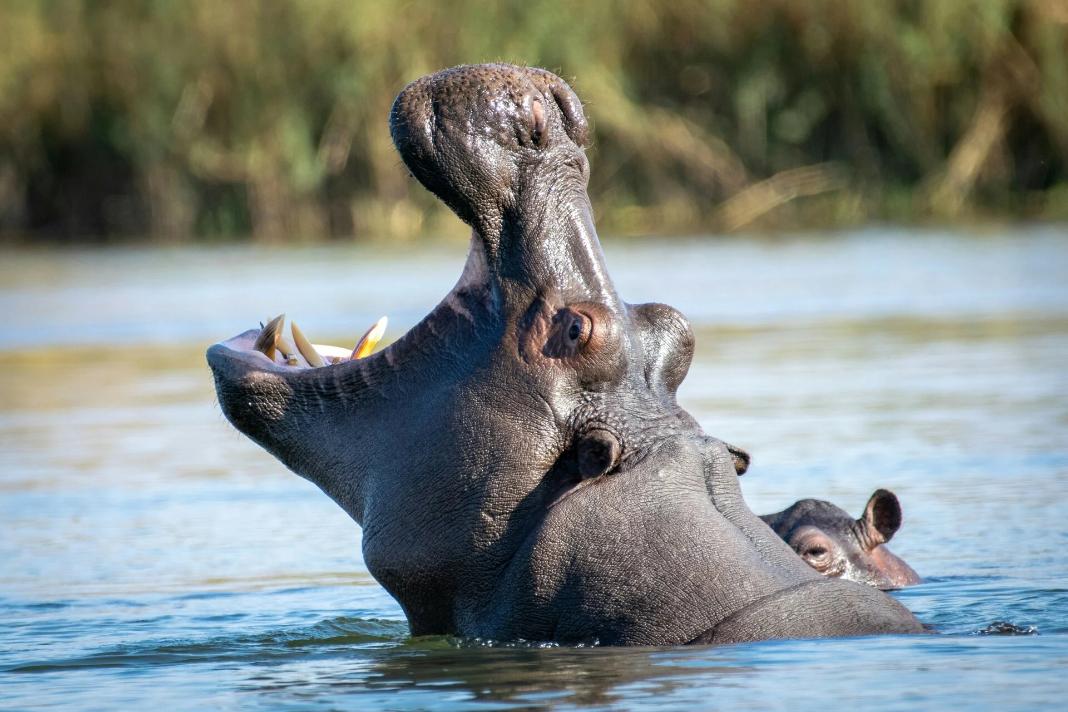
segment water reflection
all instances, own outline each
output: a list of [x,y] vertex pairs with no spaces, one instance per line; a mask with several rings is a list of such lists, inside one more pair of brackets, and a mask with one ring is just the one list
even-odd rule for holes
[[631,649],[617,650],[598,648],[581,649],[495,648],[450,645],[441,639],[414,642],[400,650],[390,650],[367,660],[355,660],[350,670],[340,665],[312,678],[277,674],[257,677],[254,687],[261,692],[275,692],[314,697],[344,694],[347,687],[362,694],[380,692],[402,693],[432,690],[438,695],[453,695],[453,699],[501,706],[558,703],[583,707],[605,707],[638,697],[667,697],[680,688],[692,687],[696,676],[706,685],[733,685],[728,678],[755,674],[752,666],[733,664],[728,654],[721,660],[704,660],[684,668],[677,665],[670,650]]

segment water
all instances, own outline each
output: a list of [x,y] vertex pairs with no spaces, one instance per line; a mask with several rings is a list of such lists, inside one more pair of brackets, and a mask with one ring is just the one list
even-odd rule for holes
[[587,649],[491,647],[444,638],[410,639],[399,606],[370,578],[361,557],[359,530],[332,502],[228,427],[215,404],[203,347],[285,310],[316,340],[350,342],[381,314],[390,314],[394,336],[420,318],[453,283],[462,263],[462,245],[385,250],[347,248],[10,252],[0,257],[0,359],[0,648],[0,708],[318,709],[349,708],[426,709],[736,707],[770,709],[863,705],[882,708],[1062,708],[1068,683],[1068,239],[1063,230],[1036,229],[976,236],[882,231],[773,240],[683,240],[608,244],[609,266],[625,299],[670,302],[692,317],[698,337],[697,357],[680,396],[709,432],[750,449],[755,462],[741,484],[754,511],[775,511],[805,495],[827,498],[858,514],[876,487],[894,489],[903,503],[906,521],[891,546],[927,579],[925,584],[894,594],[940,635],[823,641],[777,641],[717,648]]

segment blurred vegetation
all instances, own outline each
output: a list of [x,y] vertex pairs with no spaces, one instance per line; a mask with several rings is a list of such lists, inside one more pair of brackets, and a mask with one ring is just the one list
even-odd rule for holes
[[389,3],[365,0],[11,0],[0,4],[0,231],[10,239],[91,240],[113,238],[167,240],[246,236],[262,241],[461,233],[460,225],[407,176],[390,143],[386,117],[393,98],[406,82],[437,69],[465,62],[508,61],[548,67],[568,79],[584,100],[595,129],[591,193],[604,230],[619,232],[698,231],[850,224],[873,220],[1065,219],[1068,207],[1068,0],[695,0],[565,3],[531,0],[493,4],[475,0]]

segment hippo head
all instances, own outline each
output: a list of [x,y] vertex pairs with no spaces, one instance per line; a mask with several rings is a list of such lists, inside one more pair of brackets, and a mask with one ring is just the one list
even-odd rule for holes
[[390,119],[394,143],[411,173],[473,228],[469,257],[458,283],[430,314],[392,345],[369,357],[316,367],[320,357],[264,348],[266,331],[252,330],[208,350],[221,408],[231,422],[295,472],[317,484],[362,526],[364,559],[373,576],[401,603],[415,635],[447,633],[500,640],[622,643],[676,643],[920,630],[914,617],[879,591],[818,576],[746,508],[735,474],[748,457],[705,433],[676,402],[676,390],[687,372],[695,343],[689,323],[676,309],[660,304],[628,305],[619,298],[607,274],[586,191],[588,126],[579,100],[563,80],[543,70],[501,64],[452,68],[413,82],[397,97]]
[[920,583],[921,579],[909,565],[884,546],[898,530],[902,521],[901,507],[895,493],[879,488],[872,494],[861,517],[854,519],[845,511],[829,502],[811,499],[800,500],[782,512],[762,517],[806,563],[825,576],[842,578],[884,589],[894,589]]

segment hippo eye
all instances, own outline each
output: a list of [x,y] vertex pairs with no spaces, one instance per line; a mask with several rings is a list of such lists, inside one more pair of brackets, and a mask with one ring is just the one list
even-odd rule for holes
[[818,571],[827,575],[838,575],[830,570],[834,562],[830,549],[826,545],[820,544],[813,544],[802,549],[801,556],[805,562]]
[[578,341],[582,335],[583,331],[583,319],[577,315],[572,321],[567,334],[569,340],[573,342]]
[[577,355],[585,348],[590,340],[593,330],[592,320],[585,314],[568,307],[564,307],[554,316],[552,329],[543,350],[544,355],[556,358],[565,358]]

